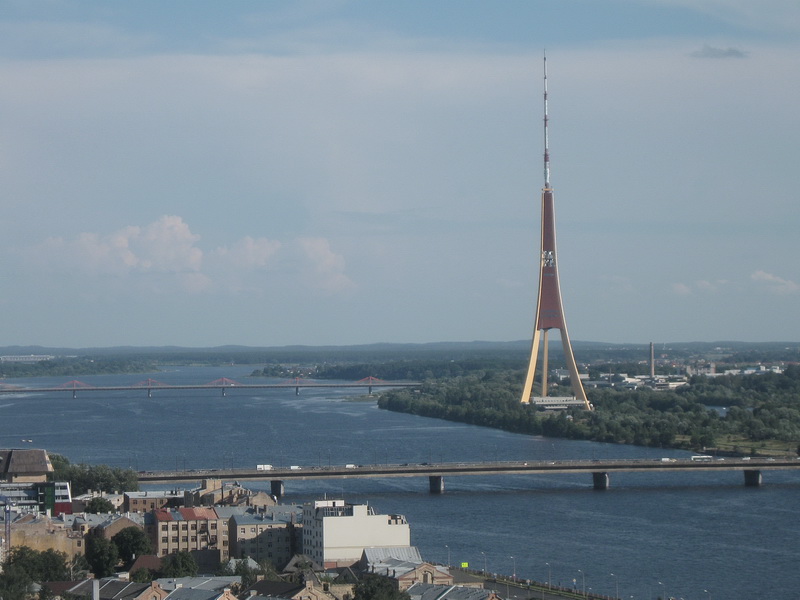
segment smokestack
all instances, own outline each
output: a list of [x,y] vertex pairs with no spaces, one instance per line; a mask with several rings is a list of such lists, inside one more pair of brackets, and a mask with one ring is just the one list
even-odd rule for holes
[[655,369],[654,348],[654,344],[652,341],[650,344],[650,378],[655,380]]

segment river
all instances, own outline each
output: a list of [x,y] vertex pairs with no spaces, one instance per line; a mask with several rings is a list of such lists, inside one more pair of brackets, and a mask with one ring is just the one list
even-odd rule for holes
[[[529,475],[446,478],[444,495],[429,495],[427,478],[287,482],[284,502],[295,503],[325,495],[373,505],[381,512],[405,514],[411,526],[412,542],[429,562],[469,563],[470,567],[584,589],[624,598],[653,599],[667,596],[687,599],[800,599],[800,570],[796,566],[800,544],[799,494],[800,472],[765,472],[761,488],[744,488],[742,473],[614,473],[608,491],[594,492],[590,475]],[[68,393],[0,395],[0,448],[34,447],[65,455],[73,462],[102,463],[141,470],[248,467],[258,464],[321,466],[329,464],[403,463],[448,461],[649,458],[687,455],[683,452],[517,435],[491,429],[378,410],[374,401],[352,399],[353,391],[341,389],[267,390],[230,390],[224,398],[219,391],[156,390],[149,399],[144,391]],[[245,383],[254,366],[179,367],[153,374],[80,377],[91,385],[131,385],[150,377],[168,384],[207,383],[224,376]],[[33,386],[60,385],[69,378],[40,378],[13,381]]]

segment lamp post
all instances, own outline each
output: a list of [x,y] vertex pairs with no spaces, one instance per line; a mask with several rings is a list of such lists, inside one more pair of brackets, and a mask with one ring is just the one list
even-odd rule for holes
[[516,580],[516,563],[514,555],[509,557],[512,559],[512,579]]
[[708,594],[708,596],[709,600],[711,600],[712,596],[711,597],[711,592],[708,590],[704,590],[703,589],[704,593]]
[[451,557],[449,545],[445,544],[445,548],[447,549],[447,565],[449,569],[451,562]]
[[663,586],[663,593],[662,600],[667,600],[667,598],[665,584],[659,581],[656,583],[660,586]]
[[582,582],[582,593],[585,598],[586,595],[586,591],[585,576],[584,572],[580,569],[577,571],[581,574]]
[[483,576],[486,577],[487,567],[486,556],[485,552],[481,551],[481,555],[483,556]]
[[619,589],[618,580],[617,576],[613,573],[610,573],[610,576],[614,577],[616,589],[615,594],[615,600],[619,598]]
[[549,563],[545,563],[548,568],[548,589],[551,589],[551,567]]

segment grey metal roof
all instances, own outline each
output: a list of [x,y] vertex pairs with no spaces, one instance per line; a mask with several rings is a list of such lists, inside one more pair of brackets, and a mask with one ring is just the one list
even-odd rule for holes
[[241,584],[241,576],[196,576],[197,577],[161,578],[156,580],[161,587],[166,590],[171,590],[183,588],[207,590],[220,591],[230,587],[235,584]]
[[412,600],[485,600],[493,594],[493,591],[481,588],[421,583],[415,583],[406,590],[410,596]]

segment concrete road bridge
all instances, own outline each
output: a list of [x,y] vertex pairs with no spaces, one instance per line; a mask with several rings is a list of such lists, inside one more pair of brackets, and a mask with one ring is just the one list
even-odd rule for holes
[[591,474],[594,489],[603,490],[609,487],[611,473],[619,472],[712,471],[742,471],[745,486],[760,486],[762,482],[762,471],[800,469],[800,457],[760,458],[718,458],[698,455],[690,458],[537,461],[512,461],[444,463],[384,464],[321,466],[298,465],[275,467],[271,465],[260,465],[254,468],[202,469],[149,472],[139,472],[139,482],[145,484],[167,484],[175,482],[189,482],[212,478],[241,481],[269,480],[272,492],[276,496],[283,496],[285,482],[293,480],[384,478],[401,477],[428,477],[430,493],[444,493],[444,477],[459,476],[533,474]]

